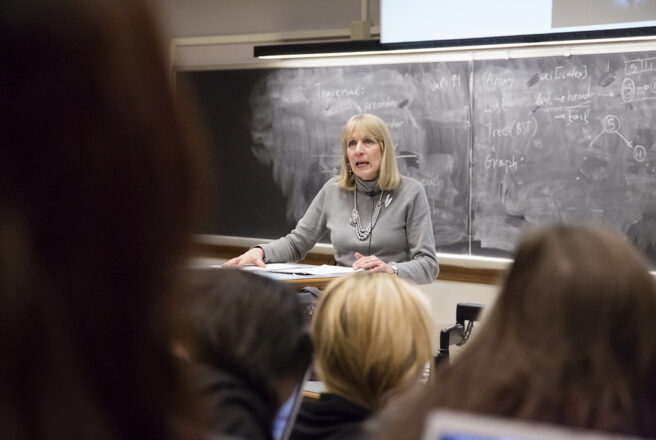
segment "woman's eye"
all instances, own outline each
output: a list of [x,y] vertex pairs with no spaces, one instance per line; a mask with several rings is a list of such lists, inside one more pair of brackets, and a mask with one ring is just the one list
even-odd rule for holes
[[357,145],[357,142],[353,140],[351,140],[348,142],[348,146],[353,146]]
[[366,138],[362,141],[366,144],[371,144],[375,143],[374,139]]

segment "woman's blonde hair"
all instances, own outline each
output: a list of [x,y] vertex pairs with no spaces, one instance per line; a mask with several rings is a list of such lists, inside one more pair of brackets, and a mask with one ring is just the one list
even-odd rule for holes
[[408,383],[420,373],[431,356],[431,336],[432,325],[428,304],[415,287],[393,275],[361,272],[332,281],[322,296],[315,312],[311,327],[312,338],[315,346],[315,367],[328,392],[339,395],[355,403],[375,410],[381,407],[389,393]]
[[381,189],[387,191],[397,188],[401,182],[401,177],[398,170],[395,154],[395,147],[388,128],[384,121],[372,114],[358,114],[350,118],[345,125],[342,131],[342,137],[341,141],[343,157],[341,168],[335,179],[339,187],[350,190],[354,189],[355,183],[354,176],[350,169],[347,153],[348,141],[354,130],[358,129],[374,137],[381,148],[382,158],[378,179],[378,184]]

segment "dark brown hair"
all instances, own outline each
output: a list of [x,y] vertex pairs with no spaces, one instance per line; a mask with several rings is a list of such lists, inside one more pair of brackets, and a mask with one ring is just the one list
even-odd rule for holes
[[[280,404],[277,392],[278,382],[291,377],[297,382],[301,382],[312,360],[312,344],[303,313],[303,307],[296,292],[287,284],[259,275],[236,269],[196,269],[192,275],[192,299],[188,313],[191,354],[193,360],[237,377],[266,402],[274,415]],[[225,425],[233,424],[234,420],[226,420]]]
[[0,40],[5,60],[0,71],[0,100],[4,109],[0,166],[0,324],[3,354],[0,359],[0,438],[20,438],[171,439],[170,421],[181,403],[183,389],[169,351],[170,311],[176,286],[176,268],[187,254],[190,234],[197,216],[202,175],[198,166],[201,149],[190,128],[175,109],[167,80],[163,46],[144,2],[137,0],[66,0],[31,2],[8,0],[0,4]]
[[[653,338],[656,333],[656,290],[653,277],[641,255],[620,238],[598,227],[582,226],[553,226],[535,233],[523,239],[496,303],[475,337],[452,364],[439,369],[429,388],[417,399],[413,410],[425,416],[429,408],[446,408],[656,438],[656,345]],[[418,438],[419,432],[407,422],[400,429],[414,430],[414,436],[405,431],[406,438]]]

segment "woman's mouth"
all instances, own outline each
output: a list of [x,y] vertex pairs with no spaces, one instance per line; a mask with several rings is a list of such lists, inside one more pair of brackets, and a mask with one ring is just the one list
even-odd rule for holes
[[358,168],[369,165],[369,162],[367,161],[359,161],[355,163],[356,167],[357,168]]

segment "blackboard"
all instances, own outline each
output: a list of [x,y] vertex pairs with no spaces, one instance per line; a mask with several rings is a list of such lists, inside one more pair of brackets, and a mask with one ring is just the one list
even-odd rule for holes
[[387,122],[397,145],[397,154],[401,173],[419,179],[427,189],[438,251],[462,254],[507,256],[525,230],[555,222],[599,221],[623,233],[654,259],[656,234],[656,52],[624,53],[466,61],[292,68],[179,72],[178,79],[192,83],[211,134],[216,175],[216,210],[206,232],[223,235],[276,238],[290,231],[323,183],[338,171],[341,127],[351,115],[362,112],[375,113]]
[[622,232],[653,258],[656,239],[656,152],[654,148],[656,124],[656,53],[628,53],[481,61],[473,64],[473,106],[472,241],[482,248],[511,250],[519,235],[528,228],[555,222],[597,221]]

